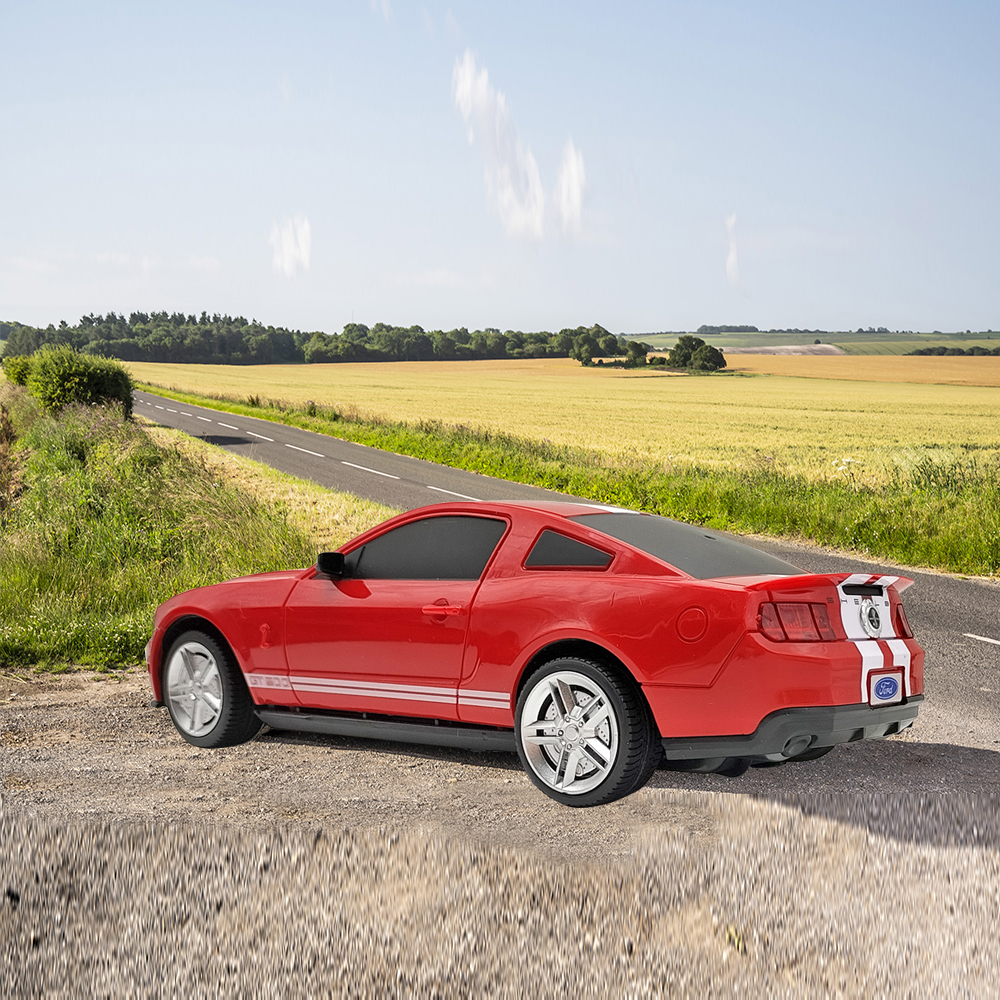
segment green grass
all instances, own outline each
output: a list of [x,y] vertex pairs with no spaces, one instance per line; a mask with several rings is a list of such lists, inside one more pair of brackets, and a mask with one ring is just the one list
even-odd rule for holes
[[44,416],[23,389],[0,386],[0,397],[17,435],[7,473],[8,491],[0,482],[0,665],[77,663],[105,667],[140,663],[157,604],[179,592],[241,574],[308,565],[315,558],[311,541],[280,512],[227,483],[191,457],[156,445],[138,425],[124,419],[115,407],[68,407],[55,417]]
[[731,469],[710,469],[694,465],[667,467],[610,459],[604,453],[465,427],[429,422],[413,424],[377,420],[314,405],[299,409],[274,401],[258,401],[260,405],[201,397],[148,386],[149,390],[182,401],[319,431],[336,437],[506,479],[541,486],[598,501],[653,512],[718,529],[804,539],[905,564],[929,566],[965,574],[992,575],[1000,572],[1000,468],[980,459],[974,450],[953,452],[939,459],[926,454],[905,465],[894,466],[885,481],[865,481],[845,464],[834,479],[818,479],[787,473],[763,457]]

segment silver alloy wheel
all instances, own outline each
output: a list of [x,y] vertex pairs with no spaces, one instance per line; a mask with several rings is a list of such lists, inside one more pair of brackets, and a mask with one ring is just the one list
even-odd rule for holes
[[165,678],[165,693],[176,725],[186,734],[193,737],[201,737],[210,732],[217,723],[223,707],[223,684],[219,665],[214,654],[200,642],[188,641],[176,648],[167,666]]
[[550,673],[541,678],[527,694],[521,717],[520,741],[529,766],[538,778],[554,790],[570,795],[583,794],[599,786],[608,776],[617,758],[619,745],[619,724],[607,693],[598,682],[582,673],[567,670]]

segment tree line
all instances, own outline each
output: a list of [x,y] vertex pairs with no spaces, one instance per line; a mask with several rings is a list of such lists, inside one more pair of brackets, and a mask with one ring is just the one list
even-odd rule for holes
[[964,349],[960,347],[948,347],[941,345],[936,345],[917,349],[907,352],[908,356],[994,356],[1000,356],[1000,346],[991,349],[978,345],[974,345]]
[[726,367],[722,353],[699,338],[682,334],[670,355],[647,358],[653,347],[639,340],[615,335],[599,324],[562,329],[558,332],[525,332],[492,328],[470,331],[464,327],[447,331],[377,324],[348,323],[338,335],[268,326],[240,317],[203,313],[199,316],[162,312],[83,316],[75,327],[63,322],[40,329],[15,322],[0,324],[6,337],[5,357],[31,356],[43,348],[70,348],[82,354],[128,361],[246,365],[252,364],[505,359],[571,357],[587,367],[592,364],[631,367],[653,364],[707,371]]

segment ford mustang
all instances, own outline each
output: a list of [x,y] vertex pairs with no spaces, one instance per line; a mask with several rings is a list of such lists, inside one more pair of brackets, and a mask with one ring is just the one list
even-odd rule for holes
[[183,593],[159,606],[146,655],[155,703],[165,705],[182,738],[198,747],[227,747],[250,739],[262,727],[488,750],[516,750],[531,781],[550,797],[573,807],[609,802],[641,788],[657,766],[738,776],[750,767],[816,759],[840,743],[895,734],[914,723],[923,694],[923,651],[913,638],[899,595],[913,582],[903,577],[840,573],[814,575],[721,534],[652,515],[593,504],[558,502],[519,503],[443,503],[406,512],[368,531],[305,569],[250,576]]

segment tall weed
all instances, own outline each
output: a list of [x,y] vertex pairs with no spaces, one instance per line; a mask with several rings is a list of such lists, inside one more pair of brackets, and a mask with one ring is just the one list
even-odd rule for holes
[[290,526],[284,516],[217,478],[191,458],[159,447],[115,406],[67,406],[56,416],[46,416],[25,401],[24,391],[5,386],[4,399],[14,397],[12,411],[23,461],[23,489],[0,528],[0,664],[68,661],[106,666],[140,661],[156,605],[178,592],[243,574],[309,564],[314,554],[306,537]]

